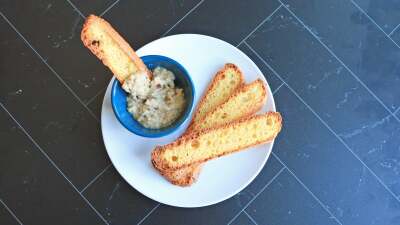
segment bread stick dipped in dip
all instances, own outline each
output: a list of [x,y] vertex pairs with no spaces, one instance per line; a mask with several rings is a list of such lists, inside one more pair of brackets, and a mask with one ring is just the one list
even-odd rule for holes
[[131,47],[108,22],[101,18],[94,15],[89,15],[83,26],[81,37],[83,44],[109,68],[122,85],[122,88],[128,93],[127,100],[127,109],[137,121],[147,128],[157,129],[166,127],[173,123],[180,116],[184,109],[186,104],[184,94],[182,89],[175,87],[174,81],[176,76],[170,71],[161,67],[157,67],[151,72]]

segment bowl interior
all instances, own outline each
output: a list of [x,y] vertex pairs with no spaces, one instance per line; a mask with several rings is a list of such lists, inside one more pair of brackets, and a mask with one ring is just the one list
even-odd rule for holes
[[179,118],[167,127],[159,129],[150,129],[145,127],[135,120],[131,114],[127,110],[127,93],[123,90],[119,81],[115,80],[112,87],[112,107],[117,118],[125,128],[138,135],[146,137],[159,137],[164,136],[172,132],[178,128],[189,116],[193,106],[194,94],[194,85],[186,69],[177,62],[165,56],[150,55],[141,57],[146,66],[151,70],[152,70],[159,66],[163,67],[173,72],[175,76],[175,80],[174,82],[176,86],[183,89],[186,101],[185,108]]

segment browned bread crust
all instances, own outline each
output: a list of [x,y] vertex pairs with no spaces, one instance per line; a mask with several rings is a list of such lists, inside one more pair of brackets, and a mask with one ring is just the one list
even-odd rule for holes
[[[212,159],[244,149],[253,146],[269,142],[273,140],[281,130],[282,124],[282,118],[280,114],[276,112],[269,112],[262,115],[255,115],[248,118],[245,118],[235,122],[222,125],[217,127],[194,132],[184,136],[169,144],[162,146],[158,146],[153,150],[151,158],[153,165],[160,170],[167,171],[183,168],[194,165],[198,163],[202,163]],[[239,146],[233,147],[226,145],[221,145],[224,147],[223,151],[212,156],[206,156],[198,158],[192,157],[190,158],[190,162],[181,164],[173,164],[164,157],[168,151],[172,151],[178,147],[187,146],[191,146],[195,142],[201,140],[199,139],[206,136],[204,135],[225,131],[230,132],[228,136],[233,134],[240,135],[237,130],[240,126],[246,126],[253,122],[266,123],[268,124],[270,120],[274,121],[272,126],[268,127],[271,129],[269,134],[264,136],[262,140],[256,140],[256,139],[249,141],[243,140],[238,142]],[[189,153],[189,154],[193,153],[193,148]]]
[[171,183],[175,185],[182,186],[182,187],[189,186],[195,182],[197,181],[200,172],[202,167],[202,164],[197,164],[176,170],[163,170],[160,168],[158,168],[156,163],[152,160],[151,161],[155,169],[165,178]]
[[[95,55],[111,70],[118,80],[122,83],[130,74],[122,74],[120,66],[114,65],[112,60],[110,60],[110,56],[105,54],[105,48],[115,47],[124,55],[128,57],[127,64],[126,66],[132,68],[136,71],[142,71],[148,74],[151,78],[151,74],[143,62],[131,47],[118,33],[108,22],[101,18],[94,15],[89,15],[86,19],[81,32],[81,39],[84,45]],[[114,45],[105,45],[99,40],[94,37],[94,30],[91,30],[95,27],[95,29],[99,29],[111,40],[116,44]]]
[[[205,129],[200,125],[207,124],[209,118],[212,117],[213,113],[215,114],[219,112],[226,107],[227,102],[231,99],[235,99],[238,95],[247,91],[253,86],[258,85],[261,87],[261,96],[258,101],[242,111],[240,111],[238,117],[234,118],[229,118],[219,120],[218,123],[213,123],[212,126],[219,125],[241,119],[252,115],[260,109],[264,104],[266,100],[266,88],[263,82],[259,79],[252,83],[244,85],[236,90],[226,102],[219,105],[213,110],[205,115],[205,117],[199,120],[199,122],[192,125],[192,130],[198,130]],[[181,186],[188,186],[194,183],[197,179],[200,173],[200,169],[201,163],[191,166],[176,170],[170,171],[163,171],[160,169],[156,168],[164,177],[172,183]],[[186,134],[189,134],[188,130]]]
[[[233,93],[240,88],[244,84],[244,80],[243,75],[239,68],[235,65],[231,63],[226,63],[224,67],[217,72],[201,99],[198,105],[189,127],[185,133],[186,135],[196,123],[194,122],[199,120],[208,112],[212,110],[219,105],[223,104],[229,97]],[[164,171],[154,165],[155,169],[169,181],[173,184],[181,186],[188,186],[192,184],[197,180],[201,170],[202,164],[198,162],[198,164],[180,169],[174,170]],[[207,110],[199,110],[204,108],[204,104],[208,101],[213,101],[210,94],[215,88],[219,82],[223,82],[224,77],[228,71],[233,71],[239,80],[235,87],[230,91],[226,97],[221,99],[217,104],[211,107]]]
[[[230,63],[226,63],[223,68],[219,71],[217,73],[214,77],[210,84],[203,95],[197,106],[191,122],[187,130],[188,131],[189,131],[193,128],[191,128],[197,121],[201,119],[205,116],[203,112],[202,114],[200,109],[202,109],[203,108],[205,103],[211,96],[209,95],[212,90],[214,90],[215,86],[224,78],[226,71],[231,70],[235,71],[238,75],[239,75],[240,79],[239,85],[237,85],[236,89],[240,87],[244,84],[244,78],[242,73],[240,69],[234,64]],[[222,104],[228,99],[230,95],[228,95],[217,104],[212,109],[208,110],[208,112],[210,111],[218,105]]]
[[[210,125],[214,126],[218,126],[227,123],[242,119],[254,114],[262,108],[265,103],[267,99],[267,91],[263,81],[261,79],[257,79],[251,83],[243,85],[239,88],[223,103],[219,105],[211,111],[205,114],[203,118],[199,120],[199,122],[195,124],[190,128],[193,129],[186,132],[198,131],[210,127]],[[257,99],[257,102],[252,102],[254,98],[248,101],[253,103],[248,107],[238,112],[238,116],[235,118],[223,119],[219,119],[219,121],[210,121],[210,118],[218,117],[216,115],[220,114],[225,108],[229,107],[228,103],[229,104],[233,102],[237,103],[237,97],[243,94],[243,93],[247,93],[250,89],[260,87],[261,90]],[[231,111],[238,111],[238,108],[232,108]],[[234,105],[241,104],[239,103]]]

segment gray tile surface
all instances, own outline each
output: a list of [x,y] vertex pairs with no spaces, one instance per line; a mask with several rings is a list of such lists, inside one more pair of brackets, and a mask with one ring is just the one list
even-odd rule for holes
[[7,142],[1,141],[0,146],[2,150],[2,157],[0,157],[0,194],[2,200],[17,217],[26,224],[43,224],[41,220],[48,224],[103,224],[102,220],[73,187],[54,167],[51,163],[40,150],[27,136],[18,125],[3,109],[0,112],[0,140],[8,140]]
[[213,36],[224,40],[234,45],[237,45],[279,6],[279,2],[275,0],[263,1],[245,1],[235,0],[228,2],[221,0],[216,0],[214,1],[204,1],[200,6],[169,32],[169,34],[184,33],[198,33]]
[[251,217],[259,224],[268,224],[281,225],[292,224],[305,225],[310,224],[319,225],[335,225],[338,223],[333,219],[330,216],[319,204],[296,180],[287,170],[283,171],[253,203],[249,205],[246,210]]
[[357,4],[364,11],[388,34],[394,30],[399,23],[400,19],[400,15],[398,12],[400,9],[400,2],[396,0],[381,1],[379,0],[353,0],[354,4]]
[[133,189],[129,184],[127,184],[114,168],[112,165],[109,169],[102,174],[102,176],[89,186],[83,193],[93,205],[104,217],[110,224],[116,224],[120,225],[127,224],[137,224],[143,217],[147,213],[157,205],[157,202],[149,199]]
[[315,4],[305,4],[304,1],[298,1],[286,0],[284,4],[288,4],[290,9],[313,33],[319,40],[353,72],[382,102],[391,111],[396,110],[400,105],[400,100],[394,96],[399,96],[399,89],[396,88],[400,83],[398,62],[398,58],[400,54],[400,48],[393,42],[364,14],[348,0],[331,1],[327,3],[322,1],[316,1]]
[[[0,105],[0,148],[3,153],[0,162],[0,224],[19,224],[17,218],[24,224],[268,224],[309,224],[400,225],[399,180],[400,157],[398,136],[400,131],[399,69],[400,55],[399,2],[391,0],[285,1],[283,7],[277,0],[225,1],[196,0],[162,1],[115,1],[111,0],[93,1],[60,0],[0,1]],[[135,49],[164,35],[179,33],[199,33],[217,37],[237,46],[255,62],[262,72],[275,95],[278,110],[283,114],[284,122],[283,130],[275,142],[274,153],[258,176],[249,186],[232,198],[213,206],[195,209],[184,209],[161,205],[143,196],[124,182],[111,165],[103,146],[99,121],[104,90],[112,75],[81,43],[79,35],[84,16],[91,13],[104,15]]]
[[13,215],[14,213],[9,211],[4,204],[0,205],[0,224],[15,225],[20,225],[21,223],[21,221]]
[[[399,122],[389,114],[357,80],[331,55],[318,43],[312,35],[301,27],[296,19],[287,11],[283,9],[277,12],[273,18],[262,26],[246,42],[280,75],[282,79],[294,89],[318,114],[329,126],[391,189],[397,195],[400,191],[398,181],[400,177],[396,170],[397,166],[389,168],[381,165],[391,164],[396,157],[397,138],[400,129]],[[281,48],[290,48],[290,54],[283,52]]]
[[151,41],[159,38],[172,27],[185,15],[199,3],[199,0],[195,0],[163,1],[154,1],[140,0],[138,1],[121,1],[108,11],[104,17],[106,19],[126,38],[134,49],[136,49]]
[[247,216],[245,212],[243,212],[235,219],[236,220],[231,223],[233,225],[255,225],[253,221],[248,217],[250,216]]
[[66,0],[71,2],[74,6],[86,16],[90,14],[100,15],[105,12],[108,11],[109,7],[112,7],[118,0],[99,0],[95,1],[87,0]]
[[37,2],[38,1],[2,1],[1,10],[5,15],[36,50],[41,56],[58,74],[63,80],[84,102],[102,89],[113,74],[105,69],[101,62],[94,57],[82,44],[80,37],[80,33],[83,22],[83,18],[65,1],[59,1],[49,0]]
[[48,68],[41,61],[33,52],[18,36],[5,21],[1,19],[0,24],[3,36],[7,40],[0,42],[0,51],[8,56],[2,59],[2,65],[8,65],[1,67],[0,86],[0,101],[29,133],[32,137],[75,185],[80,189],[109,164],[101,137],[100,124],[84,106],[74,97]]
[[[400,215],[400,202],[381,184],[370,170],[352,154],[334,134],[327,129],[310,109],[304,105],[298,97],[286,87],[282,87],[275,97],[279,108],[285,119],[285,125],[286,129],[283,129],[277,141],[276,154],[297,176],[308,188],[336,218],[344,224],[397,224],[394,222]],[[302,120],[297,119],[296,115],[302,115]],[[295,128],[301,128],[301,132]]]

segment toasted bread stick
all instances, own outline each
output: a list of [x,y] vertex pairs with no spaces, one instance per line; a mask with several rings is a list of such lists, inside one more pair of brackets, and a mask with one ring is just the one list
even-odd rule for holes
[[279,113],[275,112],[271,112],[261,115],[255,115],[251,117],[245,118],[235,122],[222,125],[218,127],[195,132],[185,135],[173,142],[163,146],[159,146],[154,149],[152,153],[152,162],[156,167],[165,171],[178,169],[190,166],[198,163],[202,163],[212,159],[244,149],[256,145],[272,141],[280,131],[282,126],[282,119]]
[[142,61],[131,47],[118,33],[108,22],[101,18],[94,15],[91,15],[87,17],[81,32],[81,39],[84,45],[95,55],[109,68],[117,79],[122,83],[132,74],[144,73],[151,78],[151,73]]

